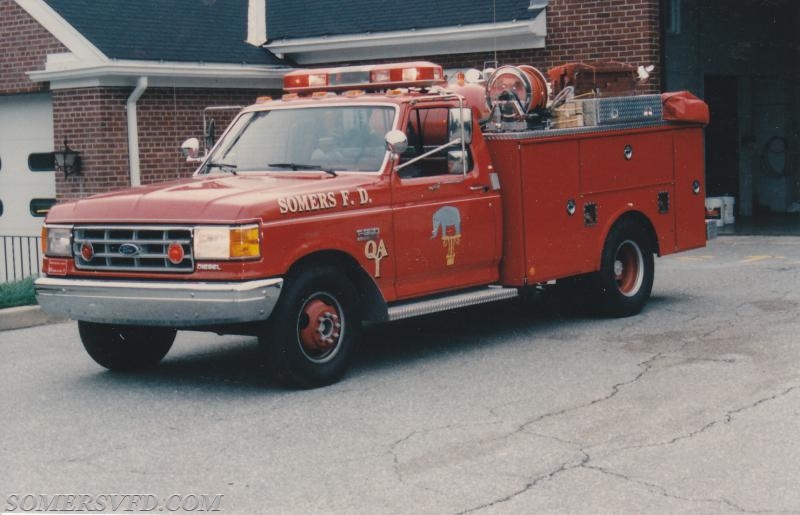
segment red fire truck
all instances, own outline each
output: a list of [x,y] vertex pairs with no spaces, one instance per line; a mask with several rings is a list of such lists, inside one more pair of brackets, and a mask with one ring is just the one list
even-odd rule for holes
[[[703,139],[705,104],[695,99],[642,95],[571,101],[571,127],[560,128],[541,73],[531,67],[500,66],[481,85],[446,85],[441,66],[424,62],[293,71],[286,76],[283,98],[263,98],[243,109],[204,157],[192,178],[96,196],[52,207],[43,228],[44,276],[35,282],[40,305],[49,313],[77,320],[83,345],[94,360],[111,370],[127,370],[153,365],[166,355],[179,329],[258,336],[271,372],[282,381],[307,388],[339,381],[353,356],[364,322],[385,322],[513,297],[536,285],[582,279],[580,294],[610,317],[638,314],[651,294],[655,257],[705,245]],[[198,140],[188,140],[184,147],[196,154]]]

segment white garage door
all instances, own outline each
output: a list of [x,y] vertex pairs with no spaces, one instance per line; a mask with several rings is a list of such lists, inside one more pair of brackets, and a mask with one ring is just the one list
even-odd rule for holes
[[52,156],[53,146],[53,112],[51,95],[40,94],[0,96],[0,204],[0,236],[19,235],[30,236],[39,235],[44,214],[55,198],[55,180]]

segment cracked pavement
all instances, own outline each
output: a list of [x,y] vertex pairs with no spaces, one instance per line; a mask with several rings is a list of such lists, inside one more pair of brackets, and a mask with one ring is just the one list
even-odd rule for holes
[[0,332],[3,423],[0,427],[0,503],[10,494],[105,493],[149,493],[163,499],[172,494],[223,494],[222,513],[775,513],[800,513],[800,237],[721,237],[702,249],[657,260],[653,298],[641,316],[612,320],[563,313],[543,300],[484,306],[367,329],[369,341],[343,383],[313,391],[284,391],[264,379],[253,339],[183,332],[160,368],[141,374],[107,374],[84,355],[74,323]]

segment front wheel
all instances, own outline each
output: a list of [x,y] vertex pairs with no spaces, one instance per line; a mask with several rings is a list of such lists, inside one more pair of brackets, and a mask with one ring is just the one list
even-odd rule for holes
[[259,341],[267,356],[268,364],[274,377],[285,384],[307,388],[327,385],[338,381],[346,372],[360,336],[360,321],[356,308],[356,290],[341,270],[327,266],[314,266],[293,274],[281,296]]
[[145,368],[155,365],[160,362],[170,349],[176,336],[176,330],[171,328],[131,326],[98,323],[79,321],[78,325],[80,337],[85,348],[94,361],[104,367],[114,371],[126,371]]
[[649,235],[642,225],[632,220],[623,220],[614,226],[607,237],[601,257],[601,267],[595,276],[595,286],[598,297],[600,310],[603,314],[614,317],[623,317],[638,314],[642,309],[650,296],[654,277],[654,257]]

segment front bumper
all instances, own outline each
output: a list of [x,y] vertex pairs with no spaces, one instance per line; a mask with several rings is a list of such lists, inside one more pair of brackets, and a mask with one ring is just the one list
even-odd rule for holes
[[189,282],[152,282],[72,279],[44,277],[34,281],[38,301],[44,311],[52,315],[90,322],[177,327],[191,327],[251,322],[266,320],[270,315],[280,294],[283,279],[277,278],[244,282],[209,283]]

